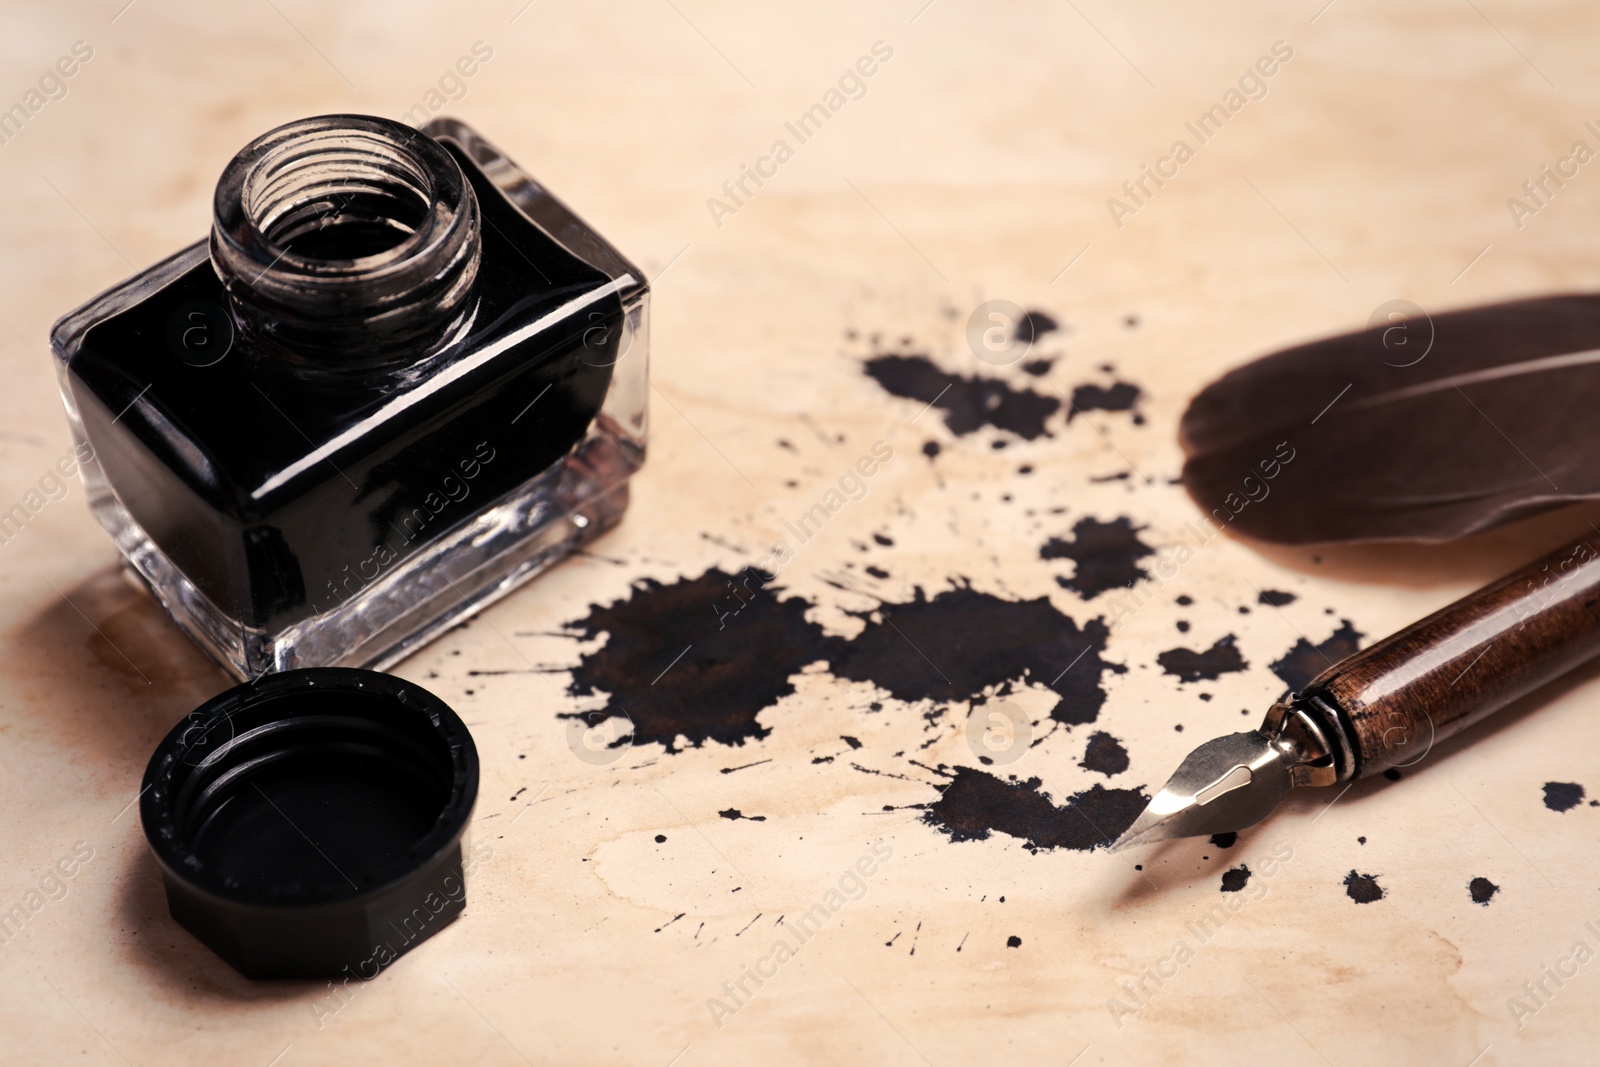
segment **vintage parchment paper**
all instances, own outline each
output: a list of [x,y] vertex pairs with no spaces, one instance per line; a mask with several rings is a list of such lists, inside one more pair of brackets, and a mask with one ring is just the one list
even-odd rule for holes
[[[1518,212],[1506,202],[1595,136],[1597,12],[1581,3],[1154,5],[907,2],[749,6],[698,0],[310,5],[109,1],[6,8],[0,43],[0,107],[21,101],[79,40],[93,51],[1,146],[0,509],[40,491],[43,503],[0,550],[0,905],[28,915],[0,947],[0,1061],[148,1064],[928,1062],[1099,1063],[1591,1063],[1600,993],[1600,809],[1547,807],[1545,781],[1600,787],[1592,671],[1436,753],[1405,779],[1298,797],[1227,851],[1200,841],[1140,855],[1028,848],[1014,835],[959,842],[922,819],[945,779],[912,765],[978,767],[961,704],[943,714],[813,668],[758,719],[769,734],[741,746],[639,747],[609,765],[578,760],[566,744],[569,670],[599,645],[560,632],[646,577],[666,584],[753,563],[878,440],[894,457],[781,573],[828,634],[851,636],[872,604],[848,579],[895,603],[953,587],[1050,604],[1081,625],[1111,610],[1057,584],[1073,567],[1038,550],[1082,518],[1129,519],[1158,554],[1170,553],[1197,514],[1180,487],[1175,426],[1189,395],[1228,366],[1280,345],[1357,326],[1394,298],[1429,309],[1600,284],[1593,239],[1600,180],[1586,164]],[[655,276],[651,455],[621,529],[396,669],[449,699],[473,729],[484,763],[473,841],[493,851],[474,873],[466,916],[369,984],[246,983],[171,921],[131,803],[155,741],[225,680],[123,579],[75,481],[48,478],[69,445],[44,338],[54,317],[205,232],[214,177],[239,145],[282,120],[338,110],[400,116],[419,107],[466,118],[584,214]],[[1583,527],[1584,514],[1526,522],[1449,549],[1279,551],[1214,538],[1109,633],[1104,707],[1093,725],[1051,728],[1042,664],[1009,696],[1048,736],[994,774],[1034,778],[1055,802],[1093,786],[1154,789],[1199,739],[1252,724],[1283,685],[1268,664],[1349,621],[1370,640],[1433,609]],[[1137,383],[1142,426],[1126,412],[1055,413],[1033,441],[985,425],[966,435],[866,376],[862,359],[889,349],[1059,399],[1081,384]],[[1046,312],[1062,325],[1029,354],[1055,358],[1042,377],[978,360],[965,338],[969,315],[989,299]],[[893,856],[759,987],[743,975],[875,845]],[[1248,668],[1187,685],[1156,665],[1162,650],[1205,649],[1231,633]],[[1186,129],[1278,43],[1292,53],[1204,144]],[[785,127],[821,101],[878,41],[891,52],[803,143]],[[1130,766],[1110,777],[1079,766],[1093,730],[1119,738]],[[1385,896],[1359,905],[1344,886],[1350,872],[1374,876]],[[469,77],[449,73],[480,41],[493,52]],[[1144,164],[1170,175],[1132,200]],[[1219,891],[1225,871],[1252,869],[1237,895]],[[1501,887],[1485,906],[1468,893],[1475,876]],[[770,176],[729,199],[747,164]],[[1297,595],[1280,609],[1258,603],[1264,588]]]

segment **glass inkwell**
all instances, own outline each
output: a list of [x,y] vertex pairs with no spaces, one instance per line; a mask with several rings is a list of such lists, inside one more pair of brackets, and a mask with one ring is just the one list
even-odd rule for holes
[[135,573],[188,634],[241,680],[304,666],[386,667],[619,521],[646,445],[648,285],[640,270],[501,152],[460,122],[440,118],[420,130],[375,116],[332,115],[288,123],[251,142],[228,164],[217,186],[212,234],[61,318],[51,336],[74,442],[95,456],[83,469],[91,508]]

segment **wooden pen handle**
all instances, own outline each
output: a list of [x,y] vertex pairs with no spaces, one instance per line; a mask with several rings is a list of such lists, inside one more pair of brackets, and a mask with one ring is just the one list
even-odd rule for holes
[[1434,745],[1596,655],[1600,646],[1600,537],[1577,541],[1461,599],[1331,667],[1312,681],[1303,693],[1333,705],[1340,715],[1342,731],[1353,750],[1356,778],[1420,761]]

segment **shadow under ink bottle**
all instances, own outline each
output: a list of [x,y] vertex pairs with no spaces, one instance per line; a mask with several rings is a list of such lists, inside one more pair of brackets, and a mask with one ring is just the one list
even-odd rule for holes
[[51,333],[63,395],[76,440],[96,457],[84,470],[92,509],[136,574],[191,636],[241,679],[301,666],[385,666],[619,521],[646,445],[648,285],[641,272],[545,189],[471,129],[444,118],[419,130],[381,118],[337,114],[291,122],[256,139],[230,162],[217,185],[212,235],[66,315]]

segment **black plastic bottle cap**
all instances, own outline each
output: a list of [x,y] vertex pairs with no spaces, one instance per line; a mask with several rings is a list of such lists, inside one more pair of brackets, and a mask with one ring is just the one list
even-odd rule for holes
[[465,725],[441,699],[414,683],[377,672],[340,667],[284,671],[234,688],[208,701],[178,724],[156,748],[144,777],[140,811],[146,837],[161,867],[172,917],[249,978],[329,977],[344,973],[368,977],[452,921],[466,907],[461,841],[477,794],[479,766],[475,745]]

